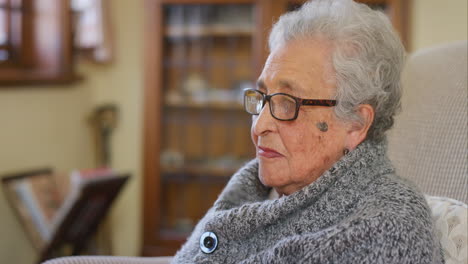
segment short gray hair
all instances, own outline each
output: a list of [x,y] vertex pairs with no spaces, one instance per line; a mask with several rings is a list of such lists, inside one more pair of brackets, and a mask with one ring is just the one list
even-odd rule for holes
[[364,4],[359,4],[349,0],[314,0],[304,4],[299,10],[283,14],[270,32],[269,43],[270,51],[292,40],[319,37],[324,37],[333,44],[332,65],[335,71],[334,81],[336,82],[336,99],[338,103],[335,109],[336,116],[344,121],[363,122],[356,110],[360,104],[369,104],[374,108],[375,114],[374,121],[368,133],[367,138],[379,141],[383,139],[386,131],[392,127],[395,115],[400,109],[401,88],[400,77],[405,55],[404,47],[386,15],[379,11],[373,10]]

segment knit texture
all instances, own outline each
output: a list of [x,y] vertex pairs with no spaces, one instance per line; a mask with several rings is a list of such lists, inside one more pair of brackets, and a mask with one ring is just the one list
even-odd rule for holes
[[[258,178],[258,164],[256,160],[251,161],[233,176],[214,205],[197,225],[189,239],[173,259],[173,263],[361,263],[399,263],[443,263],[440,245],[434,234],[430,210],[422,194],[409,183],[396,176],[393,168],[386,156],[386,143],[377,143],[366,141],[345,156],[313,183],[290,195],[273,200],[267,200],[270,189],[262,185]],[[206,254],[201,251],[199,241],[203,233],[208,231],[216,233],[218,240],[218,247],[212,254]]]

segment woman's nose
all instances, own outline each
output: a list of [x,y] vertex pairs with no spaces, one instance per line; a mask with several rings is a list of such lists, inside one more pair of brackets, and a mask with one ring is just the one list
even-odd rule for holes
[[269,102],[266,102],[266,103],[259,114],[260,115],[254,116],[252,125],[253,127],[253,131],[257,136],[261,136],[269,132],[274,131],[275,123],[275,119],[271,114],[269,106]]

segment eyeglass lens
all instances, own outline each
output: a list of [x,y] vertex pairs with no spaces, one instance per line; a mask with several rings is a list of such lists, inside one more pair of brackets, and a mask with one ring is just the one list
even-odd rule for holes
[[246,90],[244,96],[244,105],[245,109],[249,114],[258,115],[261,111],[263,107],[263,95],[260,93],[256,91],[252,90]]
[[[271,96],[269,101],[271,114],[276,118],[285,120],[294,118],[296,113],[296,101],[292,97],[285,95],[279,94]],[[249,113],[255,115],[259,115],[264,105],[264,95],[257,91],[253,90],[247,90],[244,95],[244,100],[245,110]]]

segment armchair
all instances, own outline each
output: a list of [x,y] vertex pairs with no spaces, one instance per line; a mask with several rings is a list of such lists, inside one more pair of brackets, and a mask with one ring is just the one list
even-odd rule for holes
[[399,115],[389,136],[389,155],[396,168],[399,175],[412,181],[418,185],[425,194],[432,211],[437,233],[439,237],[447,264],[468,262],[467,236],[468,232],[467,221],[468,209],[467,205],[468,179],[467,146],[468,142],[467,121],[468,114],[467,109],[467,57],[468,41],[462,41],[426,49],[413,54],[408,61],[402,77],[404,92],[402,100],[403,112]]
[[[458,263],[466,263],[467,259],[467,201],[468,180],[467,165],[467,55],[468,42],[464,41],[428,49],[413,54],[409,59],[403,75],[404,94],[402,103],[404,111],[397,119],[395,127],[389,135],[389,154],[400,175],[413,181],[426,193],[428,202],[431,207],[437,230],[445,255],[447,264]],[[44,264],[95,264],[99,263],[110,264],[162,264],[170,262],[170,257],[143,258],[133,257],[67,257],[48,261]]]

